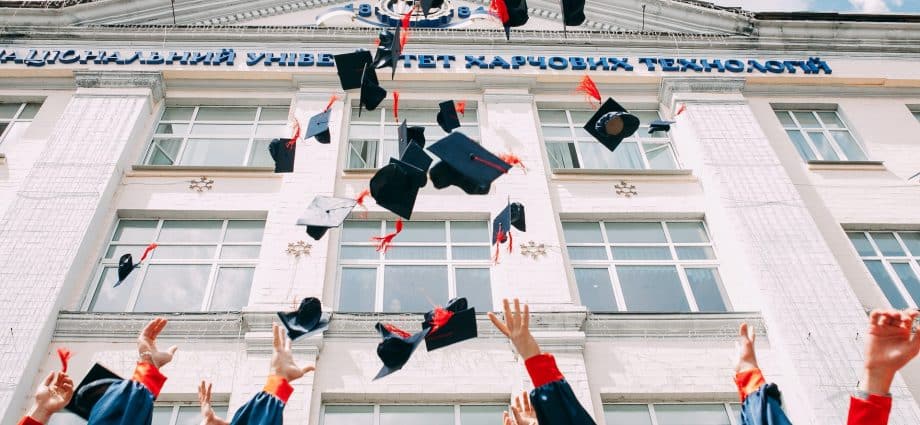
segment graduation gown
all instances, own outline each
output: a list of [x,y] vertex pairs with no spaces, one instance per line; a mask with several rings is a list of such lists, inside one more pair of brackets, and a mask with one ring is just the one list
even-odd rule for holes
[[271,375],[268,379],[266,384],[262,391],[253,396],[248,402],[237,410],[232,419],[231,425],[281,425],[283,420],[283,410],[288,399],[293,392],[293,388],[286,379],[279,376]]
[[540,354],[526,360],[525,365],[536,389],[530,392],[530,399],[540,424],[565,425],[597,425],[588,413],[581,405],[570,387],[557,367],[554,357],[550,354]]
[[759,368],[755,368],[736,373],[735,380],[742,402],[741,425],[793,425],[782,409],[779,388],[774,384],[767,384]]
[[869,395],[864,399],[851,396],[851,400],[847,424],[850,425],[887,425],[892,404],[892,397],[875,395]]

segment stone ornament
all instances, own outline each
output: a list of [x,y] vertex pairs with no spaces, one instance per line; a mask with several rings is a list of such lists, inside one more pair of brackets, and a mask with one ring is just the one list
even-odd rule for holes
[[189,181],[189,189],[194,190],[200,193],[204,192],[206,190],[213,190],[214,179],[210,179],[205,176],[203,176],[198,179]]
[[536,260],[543,256],[547,255],[547,251],[546,247],[544,243],[537,243],[533,241],[528,241],[530,242],[520,244],[520,251],[522,255],[531,257],[531,259]]
[[309,256],[311,252],[312,245],[302,240],[298,241],[289,243],[285,253],[292,255],[296,258],[303,256]]
[[616,194],[622,197],[630,198],[638,195],[635,185],[631,184],[624,180],[614,186],[616,190]]

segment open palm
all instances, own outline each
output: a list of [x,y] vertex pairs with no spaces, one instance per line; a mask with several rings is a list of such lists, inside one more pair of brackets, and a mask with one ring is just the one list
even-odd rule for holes
[[198,395],[202,417],[201,425],[228,425],[229,423],[225,420],[217,416],[212,407],[211,400],[212,385],[202,380],[198,389]]
[[291,341],[287,336],[283,328],[275,323],[273,323],[273,353],[271,363],[271,374],[283,377],[289,382],[299,378],[307,373],[315,370],[315,366],[298,367],[294,361],[291,345]]
[[138,338],[138,351],[142,356],[149,355],[155,366],[159,368],[165,365],[171,361],[177,349],[177,346],[171,346],[167,351],[163,352],[159,351],[156,344],[156,339],[160,333],[166,326],[168,320],[161,318],[155,318],[147,324],[141,333]]
[[866,369],[893,374],[920,353],[920,334],[912,331],[913,321],[920,313],[915,311],[911,312],[902,312],[894,310],[883,311],[877,310],[871,313],[866,350]]

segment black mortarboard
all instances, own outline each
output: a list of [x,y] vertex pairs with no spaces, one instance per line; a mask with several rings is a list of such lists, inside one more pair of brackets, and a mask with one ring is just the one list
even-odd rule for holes
[[452,130],[461,126],[454,101],[450,100],[450,101],[441,102],[439,105],[440,110],[436,116],[437,122],[442,129],[449,134]]
[[461,297],[450,300],[445,308],[432,310],[425,314],[424,318],[423,327],[432,329],[425,338],[427,351],[431,351],[473,338],[478,337],[475,308],[468,308],[466,298]]
[[306,232],[315,240],[321,239],[327,231],[331,228],[339,227],[344,221],[356,205],[358,201],[348,198],[342,198],[323,196],[316,196],[308,207],[303,216],[298,219],[296,225],[307,225]]
[[92,409],[105,393],[111,385],[123,380],[123,379],[100,364],[96,363],[94,365],[76,388],[72,397],[66,408],[68,410],[86,420],[88,420]]
[[362,87],[362,82],[364,78],[364,73],[365,67],[371,64],[372,60],[370,52],[365,50],[359,50],[354,52],[345,54],[335,55],[334,60],[343,91]]
[[650,127],[648,133],[653,135],[655,132],[662,131],[666,132],[670,131],[671,125],[675,123],[675,121],[657,120],[650,123]]
[[305,138],[315,137],[317,142],[324,144],[329,144],[331,140],[329,128],[329,123],[331,115],[332,109],[328,109],[310,118],[305,136]]
[[510,39],[510,28],[523,26],[528,22],[529,18],[526,0],[505,0],[506,8],[509,16],[509,20],[503,24],[506,35],[506,39]]
[[114,285],[115,288],[120,285],[137,266],[133,263],[133,258],[132,254],[128,253],[121,256],[119,260],[118,269],[118,279]]
[[427,183],[427,177],[425,171],[392,157],[390,163],[377,171],[370,181],[370,192],[378,205],[406,219],[410,219],[415,204],[419,189]]
[[427,18],[428,14],[432,8],[440,8],[443,4],[444,0],[421,0],[421,9],[425,17]]
[[591,118],[585,125],[584,129],[597,139],[601,143],[611,151],[614,151],[624,138],[631,136],[640,127],[640,120],[629,112],[610,97],[607,100]]
[[526,232],[526,224],[524,208],[523,204],[515,202],[516,203],[509,203],[507,207],[494,218],[492,226],[492,244],[503,243],[507,240],[507,235],[512,226],[523,232]]
[[395,73],[401,54],[401,27],[397,24],[392,32],[385,30],[380,33],[379,38],[379,42],[372,65],[377,69],[388,67],[392,67],[391,75],[391,79],[395,77]]
[[387,91],[380,86],[377,78],[375,69],[369,65],[368,65],[365,71],[365,75],[361,87],[359,105],[364,107],[369,111],[373,111],[387,96]]
[[399,152],[401,156],[406,150],[409,143],[417,144],[419,147],[424,148],[426,141],[424,134],[425,127],[419,126],[408,127],[405,119],[398,128],[398,134]]
[[268,147],[271,156],[275,163],[275,173],[288,173],[293,172],[296,147],[296,143],[292,144],[289,143],[291,139],[285,138],[276,138],[271,141]]
[[580,26],[586,19],[584,12],[585,4],[585,0],[562,0],[562,7],[564,22],[564,26]]
[[287,330],[288,337],[292,340],[311,335],[316,333],[325,331],[329,326],[331,315],[330,313],[323,313],[320,300],[314,297],[309,297],[302,300],[297,310],[292,312],[278,312],[276,313]]
[[432,145],[429,150],[443,160],[431,169],[431,178],[435,187],[439,189],[455,184],[469,194],[487,194],[493,181],[510,170],[511,166],[462,133],[454,132]]
[[424,339],[430,329],[424,328],[419,332],[411,335],[390,325],[385,325],[378,322],[375,327],[383,339],[377,346],[377,354],[384,364],[374,379],[375,380],[386,376],[402,368],[408,361],[412,354]]
[[422,147],[414,143],[409,143],[406,148],[402,153],[400,161],[422,171],[421,175],[424,179],[420,178],[419,181],[422,182],[421,187],[424,187],[427,183],[427,173],[433,161],[433,159],[426,153]]

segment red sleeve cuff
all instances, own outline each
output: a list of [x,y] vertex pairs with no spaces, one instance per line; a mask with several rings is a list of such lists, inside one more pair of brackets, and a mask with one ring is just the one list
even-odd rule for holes
[[25,416],[19,421],[18,425],[43,425],[42,423],[29,416]]
[[286,379],[280,376],[274,375],[270,375],[263,389],[263,391],[276,397],[284,403],[286,404],[294,389]]
[[868,399],[864,400],[852,396],[848,418],[848,425],[884,425],[888,423],[889,416],[893,400],[889,397],[874,395],[869,395]]
[[564,379],[564,377],[558,369],[554,358],[552,354],[544,353],[532,357],[525,360],[525,365],[535,387],[540,387],[549,383]]
[[735,378],[735,382],[738,389],[742,403],[749,394],[755,392],[766,383],[761,371],[759,368],[753,368],[736,373]]
[[161,390],[167,379],[167,377],[161,374],[157,367],[153,364],[148,362],[138,362],[132,378],[132,380],[138,382],[143,385],[153,394],[154,398],[158,397]]

